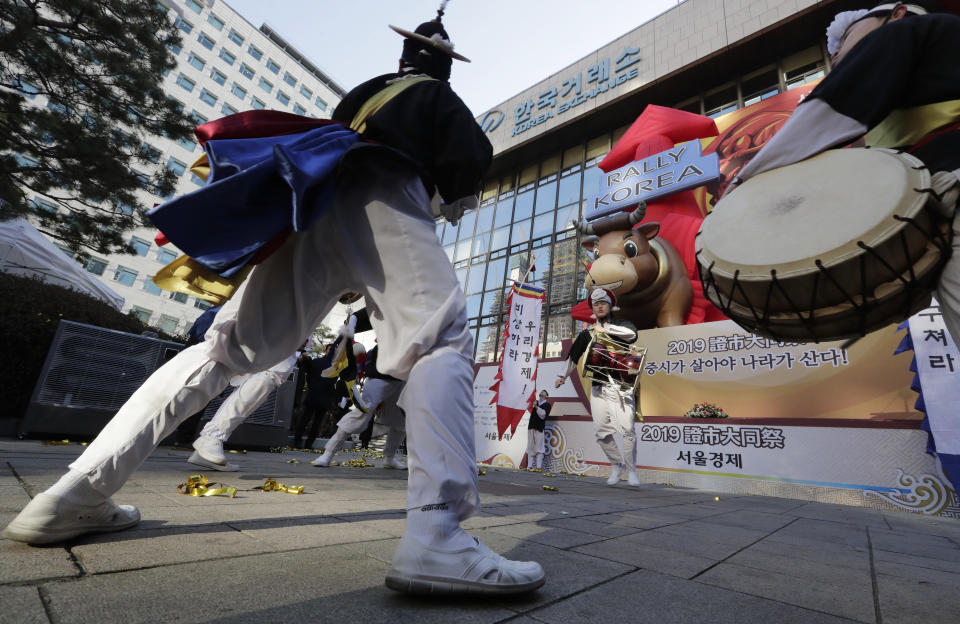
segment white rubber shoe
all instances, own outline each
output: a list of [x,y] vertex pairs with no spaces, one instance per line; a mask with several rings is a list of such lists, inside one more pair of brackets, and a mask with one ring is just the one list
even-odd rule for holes
[[312,461],[311,464],[318,467],[327,467],[331,465],[332,459],[336,452],[325,452]]
[[638,474],[635,469],[633,470],[628,470],[628,481],[629,485],[634,486],[640,486],[641,482]]
[[216,438],[210,436],[200,435],[193,443],[193,447],[199,456],[211,464],[226,465],[227,461],[223,448],[223,442]]
[[117,505],[109,499],[97,505],[87,506],[72,503],[58,496],[40,493],[27,504],[1,534],[4,538],[31,544],[48,544],[60,542],[88,533],[111,532],[130,528],[139,522],[140,514],[137,508],[129,505]]
[[385,581],[387,587],[396,591],[412,594],[467,594],[500,595],[525,593],[541,587],[545,581],[545,574],[539,563],[531,562],[511,561],[494,552],[474,537],[474,546],[450,551],[427,547],[415,539],[406,535],[400,541],[390,570]]
[[224,464],[218,464],[207,460],[207,459],[200,455],[198,451],[194,451],[187,461],[192,464],[217,471],[234,472],[239,470],[239,466],[240,465],[228,462]]
[[407,470],[407,466],[400,457],[399,454],[395,454],[395,455],[389,458],[385,458],[383,468],[388,469]]
[[609,486],[613,486],[618,484],[621,478],[622,471],[622,467],[618,464],[611,465],[611,473],[609,477],[605,483]]

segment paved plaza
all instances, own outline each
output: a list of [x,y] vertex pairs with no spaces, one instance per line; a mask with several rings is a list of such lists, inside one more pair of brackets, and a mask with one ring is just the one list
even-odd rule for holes
[[[319,469],[308,464],[316,456],[305,452],[230,454],[241,472],[204,474],[241,490],[235,498],[178,495],[177,486],[197,471],[185,462],[187,450],[163,447],[157,450],[114,499],[140,508],[143,520],[134,530],[77,539],[63,546],[35,547],[0,539],[0,623],[275,622],[500,622],[568,624],[583,622],[655,623],[712,622],[960,622],[960,521],[777,498],[721,494],[660,484],[608,487],[599,479],[490,468],[479,478],[485,507],[467,526],[493,548],[512,558],[539,560],[547,572],[547,585],[530,595],[506,599],[412,598],[389,591],[382,583],[404,525],[406,472],[347,466]],[[83,447],[0,439],[0,523],[5,526],[30,497],[50,485]],[[301,495],[253,490],[268,478],[306,488]]]

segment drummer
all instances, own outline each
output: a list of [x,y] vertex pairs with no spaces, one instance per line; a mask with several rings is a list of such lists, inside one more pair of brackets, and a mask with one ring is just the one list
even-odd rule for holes
[[905,149],[924,162],[931,171],[936,207],[953,219],[953,253],[941,275],[936,294],[945,323],[955,341],[960,342],[960,229],[956,209],[960,186],[960,62],[960,16],[937,12],[937,3],[920,1],[912,3],[884,3],[867,10],[840,12],[827,29],[827,47],[835,69],[805,98],[782,128],[731,181],[727,193],[738,184],[762,172],[798,162],[830,148],[843,146],[862,136],[868,146]]
[[[641,485],[636,469],[635,454],[636,438],[634,423],[636,403],[633,387],[625,388],[600,371],[593,379],[590,395],[590,409],[598,445],[611,462],[611,473],[606,485],[615,485],[620,481],[623,471],[626,470],[629,484],[635,486]],[[582,356],[597,335],[604,334],[614,342],[626,346],[635,342],[637,338],[636,328],[632,323],[614,318],[612,312],[618,310],[615,295],[607,289],[595,288],[590,295],[591,309],[597,322],[579,333],[568,354],[569,364],[566,372],[558,377],[555,385],[559,389],[575,369]],[[621,454],[614,437],[614,433],[620,433],[623,439],[623,450]]]

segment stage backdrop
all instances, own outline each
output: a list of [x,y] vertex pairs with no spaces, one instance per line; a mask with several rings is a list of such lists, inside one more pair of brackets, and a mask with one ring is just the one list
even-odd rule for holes
[[[838,342],[807,345],[777,343],[748,334],[729,320],[639,332],[639,343],[648,348],[638,401],[645,420],[636,424],[640,475],[646,481],[735,493],[750,493],[960,517],[956,494],[933,456],[926,453],[927,434],[919,428],[924,414],[912,409],[917,395],[912,389],[911,352],[893,355],[905,332],[892,327],[867,336],[843,352]],[[552,386],[567,364],[564,360],[542,360],[537,376],[538,388],[550,391],[554,407],[547,429],[547,470],[602,477],[609,475],[609,466],[595,441],[587,400],[575,375],[558,390]],[[529,415],[525,415],[515,436],[497,437],[495,406],[489,405],[496,365],[478,365],[474,384],[477,460],[505,467],[523,466]],[[683,417],[696,403],[713,402],[731,417],[726,419],[696,419]]]

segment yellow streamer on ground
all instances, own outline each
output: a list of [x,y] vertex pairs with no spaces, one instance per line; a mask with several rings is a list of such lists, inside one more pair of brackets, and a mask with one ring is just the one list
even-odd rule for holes
[[279,483],[273,478],[267,478],[264,484],[253,489],[265,491],[280,491],[292,494],[302,494],[304,490],[304,486],[287,486],[281,483]]
[[153,278],[153,282],[160,288],[174,292],[180,292],[192,295],[216,305],[222,305],[235,293],[252,269],[249,265],[238,271],[236,275],[228,279],[220,276],[204,267],[184,254],[159,270]]
[[557,490],[558,492],[558,488],[546,485],[543,485],[542,488],[543,490],[556,492]]
[[202,474],[191,475],[186,482],[178,485],[178,489],[179,493],[196,497],[207,496],[228,496],[232,498],[236,495],[237,489],[233,487],[228,487],[223,484],[217,483],[210,483],[207,477]]
[[296,464],[300,463],[299,460],[295,459],[286,460],[288,461],[285,463],[292,464]]
[[69,445],[72,443],[67,439],[62,440],[46,440],[42,442],[42,445],[49,446]]

